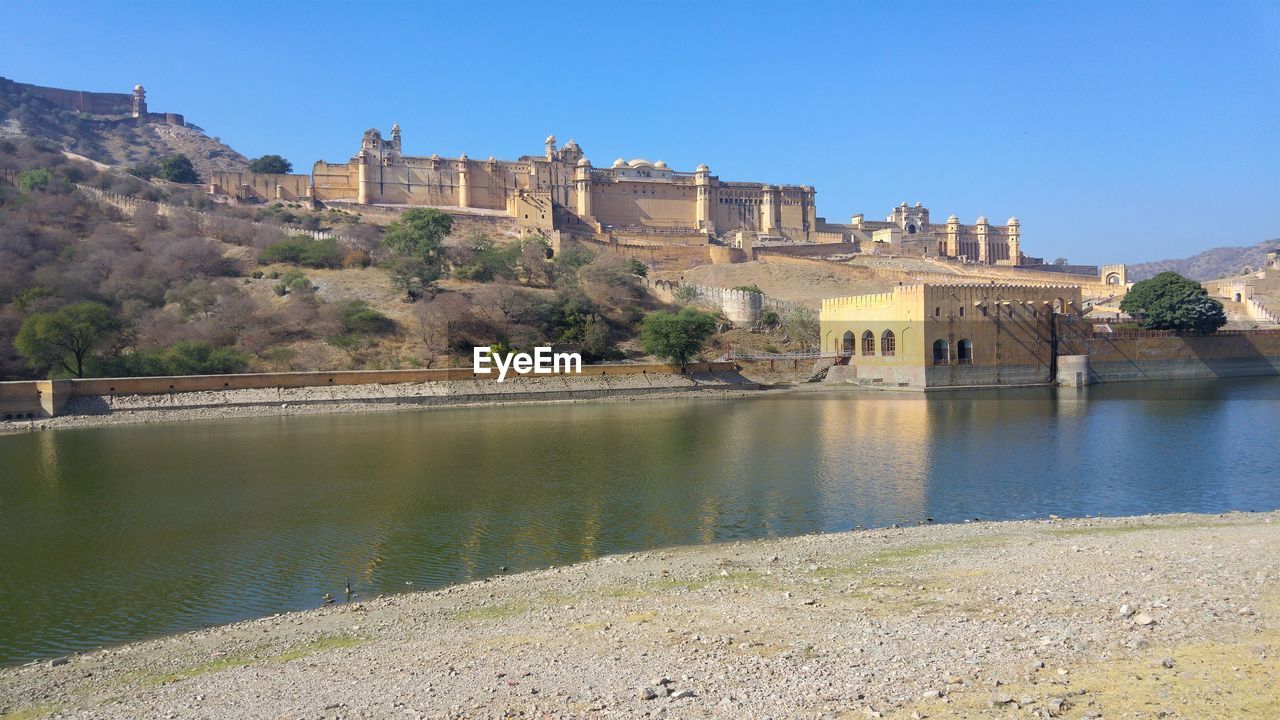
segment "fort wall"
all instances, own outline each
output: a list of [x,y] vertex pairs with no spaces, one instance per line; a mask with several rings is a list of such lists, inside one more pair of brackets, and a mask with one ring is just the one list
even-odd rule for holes
[[1280,374],[1280,330],[1256,330],[1252,331],[1223,331],[1207,336],[1175,336],[1171,334],[1136,331],[1096,335],[1086,340],[1089,360],[1089,382],[1202,379]]
[[688,288],[694,302],[719,311],[734,325],[740,327],[753,327],[759,323],[765,304],[765,296],[760,293],[741,290],[707,286],[668,280],[656,280],[646,279],[645,282],[651,293],[665,302],[672,303],[677,301],[677,294],[684,288]]
[[[222,375],[50,380],[0,382],[0,419],[26,418],[29,413],[39,417],[55,417],[72,397],[96,396],[110,399],[117,396],[153,395],[170,395],[174,397],[173,407],[183,407],[181,393],[249,389],[302,388],[350,385],[380,385],[453,381],[492,381],[491,393],[501,394],[493,374],[477,375],[469,368],[440,368],[434,369],[270,373]],[[540,375],[539,377],[561,377],[567,381],[601,377],[695,373],[732,372],[737,367],[731,362],[688,363],[685,367],[667,364],[584,365],[581,374]],[[524,376],[513,372],[507,375]]]

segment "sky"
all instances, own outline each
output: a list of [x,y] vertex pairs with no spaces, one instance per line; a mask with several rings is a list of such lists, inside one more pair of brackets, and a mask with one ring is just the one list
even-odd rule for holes
[[342,162],[356,153],[363,130],[401,124],[405,154],[510,158],[541,153],[546,135],[576,139],[594,165],[609,165],[616,157],[660,159],[683,171],[705,162],[722,179],[815,186],[820,217],[843,223],[855,212],[880,220],[901,202],[923,202],[937,223],[953,212],[963,221],[1021,219],[1024,253],[1093,264],[1179,257],[1220,245],[1245,245],[1280,236],[1280,0],[1068,2],[526,2],[120,2],[0,1],[0,75],[26,83],[123,93],[142,82],[152,111],[176,112],[246,155],[283,154],[303,173],[318,159]]

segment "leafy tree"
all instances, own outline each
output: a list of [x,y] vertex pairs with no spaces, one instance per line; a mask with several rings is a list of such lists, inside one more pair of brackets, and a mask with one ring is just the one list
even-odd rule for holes
[[351,300],[342,303],[339,307],[343,332],[349,334],[380,335],[393,332],[396,326],[393,320],[361,300]]
[[286,295],[292,292],[309,290],[313,287],[310,281],[301,271],[292,269],[280,276],[279,282],[273,288],[276,294],[281,296]]
[[66,306],[54,312],[34,314],[25,320],[13,344],[34,369],[44,369],[60,367],[76,377],[84,377],[86,361],[100,344],[121,325],[108,306],[93,302],[82,302]]
[[635,258],[629,258],[626,263],[628,271],[637,276],[642,277],[647,277],[648,267],[645,263]]
[[647,353],[670,360],[683,366],[701,349],[704,342],[716,329],[716,323],[711,315],[687,307],[674,314],[663,311],[650,313],[645,319],[641,336],[642,345]]
[[272,174],[287,174],[292,172],[293,168],[292,164],[287,160],[281,156],[276,154],[269,154],[257,158],[251,161],[249,167],[249,171],[253,173]]
[[516,266],[522,252],[518,244],[498,245],[485,234],[477,232],[469,237],[465,247],[468,259],[454,269],[454,275],[460,279],[476,282],[487,282],[497,279],[514,279],[516,275]]
[[314,268],[336,268],[343,265],[345,253],[334,238],[313,239],[303,235],[297,235],[286,240],[268,245],[259,255],[259,262],[265,264],[279,262],[292,263]]
[[191,184],[199,183],[200,179],[194,168],[190,159],[182,154],[178,154],[164,158],[161,162],[157,175],[162,178],[176,183]]
[[619,359],[625,356],[610,343],[608,324],[598,315],[593,314],[587,318],[581,329],[581,341],[580,345],[582,352],[588,361]]
[[752,284],[750,285],[742,285],[734,287],[733,289],[737,290],[751,293],[764,294],[757,284]]
[[39,168],[25,170],[19,173],[16,181],[19,188],[24,192],[30,193],[36,190],[42,190],[48,187],[52,180],[52,175],[47,169]]
[[814,311],[803,307],[794,307],[786,312],[782,320],[784,331],[789,339],[798,343],[806,350],[817,345],[819,337],[819,320]]
[[401,255],[417,258],[430,265],[441,267],[443,259],[443,240],[452,231],[452,218],[444,212],[430,208],[414,208],[404,212],[398,220],[388,225],[382,239],[392,250]]
[[1199,283],[1169,270],[1146,280],[1136,283],[1128,292],[1120,305],[1122,311],[1141,317],[1140,326],[1146,329],[1184,332],[1211,333],[1227,323],[1225,312],[1221,303],[1208,296],[1207,290]]
[[33,305],[54,295],[52,289],[46,286],[37,285],[32,287],[26,288],[20,291],[14,296],[13,301],[17,308],[25,312]]
[[166,348],[152,348],[133,352],[100,363],[97,368],[102,376],[113,377],[148,377],[172,375],[199,375],[240,373],[248,369],[249,359],[247,355],[229,346],[215,347],[206,342],[181,340]]
[[394,257],[385,267],[390,275],[393,286],[403,293],[408,301],[412,302],[424,296],[432,293],[441,273],[441,267],[439,263],[430,263],[418,257]]

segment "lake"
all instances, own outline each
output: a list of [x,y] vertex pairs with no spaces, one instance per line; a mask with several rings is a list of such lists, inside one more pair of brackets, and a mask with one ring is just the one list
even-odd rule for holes
[[1280,377],[1213,381],[913,394],[836,391],[717,399],[653,400],[253,419],[47,431],[0,436],[0,664],[9,664],[321,604],[325,592],[341,601],[346,579],[361,596],[440,586],[483,577],[646,548],[904,524],[1041,517],[1273,509],[1280,507]]

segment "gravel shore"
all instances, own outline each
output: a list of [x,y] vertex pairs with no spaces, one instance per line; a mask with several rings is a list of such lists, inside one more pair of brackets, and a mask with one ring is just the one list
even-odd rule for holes
[[689,547],[619,556],[424,592],[352,601],[0,671],[0,710],[21,717],[167,718],[545,718],[598,717],[749,718],[1046,718],[1280,718],[1280,512],[1260,514],[1180,515],[925,526]]
[[317,387],[219,390],[146,395],[88,396],[71,398],[58,418],[0,422],[0,434],[32,430],[289,415],[378,412],[436,407],[485,406],[555,402],[571,402],[649,398],[743,395],[759,392],[759,385],[735,373],[714,372],[683,375],[669,374],[563,377],[518,377],[499,383],[489,380],[445,381],[422,383],[344,385]]

